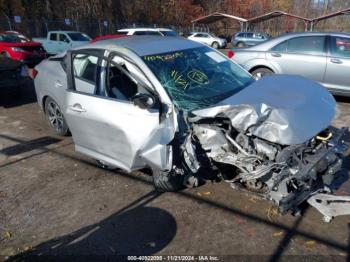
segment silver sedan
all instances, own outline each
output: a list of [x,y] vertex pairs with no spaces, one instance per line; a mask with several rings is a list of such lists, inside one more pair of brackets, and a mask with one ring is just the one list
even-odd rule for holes
[[335,179],[335,174],[341,167],[342,155],[347,151],[347,145],[342,141],[347,129],[337,129],[329,126],[335,114],[335,101],[331,94],[321,85],[301,77],[283,76],[272,76],[256,81],[244,70],[221,53],[205,45],[177,37],[157,37],[145,36],[103,41],[77,48],[43,62],[36,67],[35,86],[39,103],[55,131],[61,135],[72,134],[76,150],[97,160],[101,167],[118,167],[127,171],[148,168],[152,173],[155,186],[159,191],[173,191],[185,186],[195,186],[207,179],[212,180],[224,179],[234,187],[246,189],[272,200],[282,214],[290,209],[295,211],[300,204]]
[[338,33],[299,33],[287,34],[273,39],[253,47],[239,50],[233,50],[233,55],[232,59],[254,75],[254,77],[259,78],[265,75],[278,74],[287,74],[300,75],[321,83],[333,93],[339,95],[350,96],[350,78],[348,75],[350,71],[350,34]]

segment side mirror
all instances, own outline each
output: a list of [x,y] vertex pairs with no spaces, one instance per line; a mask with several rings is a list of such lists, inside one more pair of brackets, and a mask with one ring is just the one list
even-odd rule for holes
[[154,97],[148,94],[143,93],[139,93],[132,97],[132,102],[133,100],[134,105],[139,107],[142,109],[148,109],[154,106],[155,105],[155,101]]

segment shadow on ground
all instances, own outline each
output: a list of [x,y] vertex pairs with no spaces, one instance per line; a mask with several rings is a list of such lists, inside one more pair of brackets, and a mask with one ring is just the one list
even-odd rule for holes
[[125,255],[152,255],[166,247],[172,240],[176,234],[177,226],[175,219],[171,214],[164,210],[153,207],[145,207],[145,205],[160,195],[153,191],[131,203],[126,207],[100,222],[80,229],[68,235],[56,238],[37,246],[31,251],[12,257],[9,261],[37,260],[36,258],[61,260],[62,261],[68,259],[73,260],[86,258],[89,254],[89,260],[95,257],[95,259],[102,259],[106,257]]

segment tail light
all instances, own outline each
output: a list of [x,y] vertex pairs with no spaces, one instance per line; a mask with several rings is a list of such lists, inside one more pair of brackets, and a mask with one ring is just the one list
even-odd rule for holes
[[34,67],[32,70],[32,78],[35,79],[38,74],[38,72]]
[[234,58],[235,53],[231,50],[227,52],[227,57],[231,59],[233,56]]

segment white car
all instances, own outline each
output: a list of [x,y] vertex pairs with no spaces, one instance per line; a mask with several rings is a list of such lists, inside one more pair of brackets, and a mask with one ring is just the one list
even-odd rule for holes
[[177,33],[173,30],[165,28],[131,28],[127,29],[122,29],[118,30],[119,35],[120,34],[131,35],[147,35],[166,36],[177,36]]
[[47,53],[52,54],[57,54],[65,51],[73,47],[77,47],[78,46],[88,44],[91,39],[89,36],[84,33],[75,31],[49,31],[46,38],[33,38],[33,40],[42,44]]
[[202,43],[210,46],[216,49],[226,47],[227,43],[227,41],[226,40],[215,36],[209,33],[201,32],[193,32],[187,38],[190,40]]

